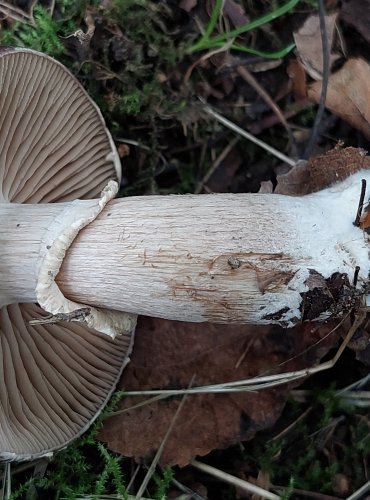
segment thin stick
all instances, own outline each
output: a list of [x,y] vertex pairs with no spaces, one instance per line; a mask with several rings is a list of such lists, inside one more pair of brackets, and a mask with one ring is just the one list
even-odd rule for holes
[[131,489],[140,470],[141,470],[141,466],[139,465],[137,465],[133,473],[130,478],[130,480],[126,488],[126,491],[129,492],[130,492]]
[[323,73],[322,86],[319,104],[315,119],[308,144],[305,151],[304,158],[305,159],[309,158],[316,143],[319,131],[319,127],[324,113],[329,79],[330,67],[330,52],[325,21],[325,9],[323,0],[318,0],[319,10],[320,29],[323,55]]
[[34,21],[32,12],[33,10],[34,2],[32,2],[30,14],[21,9],[14,6],[5,1],[0,1],[0,13],[3,13],[5,16],[15,20],[16,21],[26,24],[33,24],[34,26]]
[[366,181],[367,180],[363,179],[361,181],[362,183],[360,197],[357,211],[355,220],[353,223],[354,226],[359,227],[360,225],[360,221],[363,209],[365,195],[366,193]]
[[[238,126],[218,113],[205,103],[203,107],[205,112],[212,116],[228,128],[233,131],[264,149],[282,161],[292,166],[292,167],[296,166],[297,162],[293,160],[276,149],[255,137],[251,134]],[[204,101],[201,99],[202,103]]]
[[[179,405],[176,411],[168,429],[158,449],[150,466],[136,495],[135,500],[139,500],[141,499],[146,488],[151,478],[154,473],[156,467],[163,452],[164,448],[173,429],[176,421],[183,407],[187,397],[185,394]],[[194,379],[194,376],[193,376],[189,386],[190,388],[192,384]]]
[[198,184],[195,190],[194,194],[200,194],[202,190],[206,184],[213,174],[235,146],[239,140],[239,137],[235,137],[224,149],[216,159],[201,181]]
[[256,377],[249,379],[220,384],[209,385],[200,387],[196,387],[188,389],[170,390],[127,391],[124,395],[131,396],[155,395],[176,396],[186,394],[213,393],[222,393],[243,392],[247,391],[251,392],[283,384],[332,368],[338,360],[357,329],[362,323],[366,316],[366,312],[361,310],[358,314],[353,324],[349,330],[345,338],[332,359],[319,365],[309,368],[290,372],[271,375]]
[[234,41],[234,39],[230,39],[229,41],[224,44],[220,47],[210,51],[203,55],[191,64],[185,73],[183,81],[185,85],[188,84],[190,78],[192,73],[196,66],[197,66],[215,55],[226,51],[230,48]]
[[280,497],[274,494],[251,483],[243,480],[230,474],[224,472],[218,469],[198,461],[199,460],[191,460],[190,465],[218,479],[250,493],[252,493],[260,496],[263,498],[274,500],[278,500]]
[[87,317],[91,312],[91,308],[80,308],[82,309],[77,309],[69,313],[58,313],[54,315],[50,314],[42,318],[29,320],[29,325],[46,324],[52,323],[67,322],[85,322]]
[[356,500],[363,497],[364,494],[370,491],[370,481],[369,481],[366,483],[349,497],[348,496],[347,500]]
[[[171,482],[174,486],[187,495],[187,496],[183,498],[189,498],[189,500],[206,500],[206,498],[198,494],[193,490],[184,485],[180,482],[174,478],[173,479],[172,477]],[[180,497],[176,497],[178,498],[182,498],[181,495]]]
[[238,66],[236,69],[237,73],[254,89],[265,102],[272,110],[278,118],[281,123],[285,128],[287,132],[290,143],[294,145],[295,141],[292,133],[288,123],[283,113],[278,105],[274,101],[269,94],[259,83],[249,70],[243,66]]

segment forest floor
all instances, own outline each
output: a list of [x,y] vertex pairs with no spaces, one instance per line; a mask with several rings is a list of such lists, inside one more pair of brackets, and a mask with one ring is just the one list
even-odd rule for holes
[[[120,196],[224,192],[241,193],[259,192],[262,182],[272,190],[298,159],[307,160],[319,156],[324,171],[323,153],[349,147],[370,150],[370,4],[369,0],[317,1],[217,0],[56,0],[0,2],[0,44],[24,46],[48,53],[69,67],[99,106],[119,151],[123,172]],[[169,449],[157,457],[156,468],[142,498],[220,499],[265,498],[323,499],[370,497],[370,422],[368,412],[370,382],[367,378],[370,361],[369,338],[366,321],[354,334],[363,339],[362,348],[347,348],[333,368],[308,378],[302,385],[292,384],[252,394],[189,396],[178,421],[173,419],[181,399],[150,403],[150,411],[131,415],[107,413],[97,429],[55,457],[54,461],[13,468],[13,498],[134,498],[161,443]],[[186,368],[176,379],[179,387],[188,384],[194,371],[203,385],[269,373],[274,366],[297,371],[334,357],[342,336],[332,323],[325,326],[304,324],[293,332],[269,328],[203,326],[141,318],[137,331],[138,342],[147,347],[156,333],[157,344],[166,345],[167,357],[162,360],[152,345],[150,375],[158,383],[155,365],[166,366],[171,373],[185,360]],[[119,387],[125,390],[151,387],[147,380],[134,387],[130,378],[143,361],[138,352]],[[182,334],[181,359],[172,362],[179,342],[165,344],[169,335],[176,336],[176,331]],[[243,130],[281,153],[280,157],[244,137]],[[139,426],[148,424],[156,445],[144,443]],[[131,440],[123,442],[119,439],[121,426],[130,426]],[[126,396],[108,411],[125,408]],[[168,387],[174,376],[165,375],[162,387]],[[205,338],[196,352],[192,350],[198,338]],[[172,433],[164,443],[164,430],[171,428]],[[219,340],[227,329],[228,342]],[[210,350],[218,351],[215,358],[207,356]],[[232,375],[235,365],[242,370]],[[350,496],[368,483],[362,492]],[[205,472],[203,464],[214,467]],[[350,161],[361,161],[356,155]]]

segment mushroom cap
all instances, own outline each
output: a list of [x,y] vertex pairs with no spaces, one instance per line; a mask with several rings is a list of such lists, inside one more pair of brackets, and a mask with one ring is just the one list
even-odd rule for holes
[[[111,395],[131,352],[133,341],[134,327],[113,339],[88,327],[83,323],[71,322],[30,325],[29,320],[42,317],[44,311],[36,304],[12,304],[0,309],[0,376],[3,382],[0,388],[0,460],[17,461],[34,459],[65,447],[87,429],[100,413]],[[33,203],[62,202],[97,197],[110,179],[120,179],[120,162],[116,149],[99,110],[76,79],[58,62],[46,55],[26,49],[0,48],[0,202]]]
[[12,201],[18,203],[62,202],[77,199],[97,197],[109,179],[115,178],[120,180],[120,160],[111,136],[108,131],[100,111],[74,76],[60,63],[48,56],[28,49],[0,48],[0,202]]
[[108,401],[125,366],[132,348],[133,335],[123,335],[114,340],[107,336],[87,328],[81,323],[64,323],[30,326],[27,321],[44,315],[42,309],[34,304],[14,304],[0,309],[0,374],[2,381],[0,388],[0,460],[12,461],[31,460],[65,447],[82,434],[92,424]]

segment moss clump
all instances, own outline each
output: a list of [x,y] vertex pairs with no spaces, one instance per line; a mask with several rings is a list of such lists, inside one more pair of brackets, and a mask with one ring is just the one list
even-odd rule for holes
[[40,5],[36,5],[33,10],[33,24],[29,24],[17,22],[13,24],[7,29],[3,30],[0,36],[0,45],[12,45],[29,48],[46,53],[58,59],[66,53],[65,46],[61,37],[70,35],[77,29],[76,24],[72,18],[72,12],[78,13],[78,2],[71,2],[71,0],[64,0],[58,4],[58,14],[57,18],[51,16],[50,11]]

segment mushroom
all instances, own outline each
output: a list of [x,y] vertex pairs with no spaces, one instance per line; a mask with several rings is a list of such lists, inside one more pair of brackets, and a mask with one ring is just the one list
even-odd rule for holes
[[109,202],[94,222],[82,229],[68,251],[56,279],[61,291],[69,298],[90,306],[109,307],[118,310],[176,320],[199,322],[264,324],[276,323],[289,328],[305,319],[324,319],[349,307],[351,295],[357,294],[350,286],[357,271],[360,286],[366,285],[370,268],[368,238],[361,228],[353,224],[361,193],[362,179],[370,180],[370,170],[362,170],[322,191],[299,197],[265,194],[232,194],[152,196],[119,199]]
[[[92,187],[82,189],[92,176],[99,180],[100,188],[109,175],[116,154],[95,105],[82,105],[87,98],[80,86],[74,83],[78,96],[65,96],[64,89],[71,78],[61,65],[44,56],[27,51],[12,50],[2,54],[0,64],[2,109],[0,135],[6,135],[0,166],[3,185],[3,200],[17,203],[1,203],[0,253],[1,301],[10,310],[15,302],[38,303],[51,317],[44,318],[41,310],[27,304],[27,318],[49,338],[51,330],[59,341],[49,349],[54,353],[59,349],[60,333],[65,328],[72,330],[71,323],[39,327],[43,322],[82,318],[77,329],[85,332],[86,347],[94,336],[86,333],[89,327],[121,340],[126,331],[125,345],[129,345],[137,313],[175,320],[224,323],[276,323],[290,328],[304,319],[326,319],[329,314],[338,314],[353,304],[358,292],[351,283],[354,275],[363,289],[370,271],[368,241],[361,228],[353,225],[363,178],[370,182],[370,170],[360,171],[320,192],[301,197],[261,194],[239,194],[151,196],[112,200],[118,188],[116,181],[109,181],[98,200],[69,200],[97,193]],[[12,429],[15,411],[7,405],[7,394],[1,396],[3,428]],[[4,370],[14,370],[9,350],[3,347]],[[33,375],[30,367],[17,363],[19,374],[30,380]],[[2,320],[1,327],[12,338],[14,327]],[[62,188],[62,172],[68,172],[67,189]],[[16,447],[21,433],[15,431],[12,446]],[[46,96],[61,82],[51,101]],[[103,166],[104,174],[96,174],[97,163]],[[116,345],[107,337],[111,354]],[[27,89],[25,83],[31,78],[37,78]],[[7,431],[1,431],[0,439],[6,440]],[[31,329],[30,325],[21,321],[21,328]],[[34,446],[39,445],[33,429]],[[92,115],[100,122],[94,127]],[[100,138],[99,146],[95,146],[95,137]],[[44,70],[49,78],[39,76]],[[26,195],[28,189],[37,194]],[[58,392],[58,401],[65,402]],[[33,202],[24,206],[18,202]]]
[[[97,417],[110,397],[125,365],[132,347],[135,319],[123,315],[119,336],[114,340],[90,327],[84,322],[70,321],[51,323],[30,324],[30,320],[41,317],[44,311],[36,303],[36,294],[30,290],[36,286],[36,271],[39,265],[40,240],[58,225],[58,215],[64,214],[71,199],[96,197],[111,178],[120,179],[120,162],[111,137],[105,126],[101,113],[75,78],[60,64],[48,56],[24,49],[0,48],[0,57],[0,308],[0,459],[8,461],[34,459],[64,447],[88,428]],[[101,199],[84,201],[85,210],[96,212],[102,205]]]

